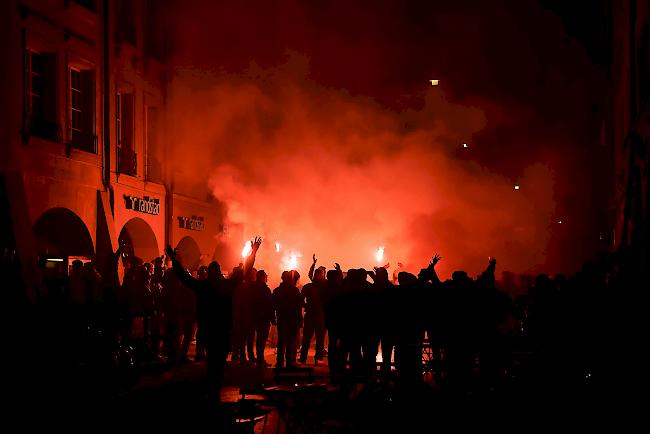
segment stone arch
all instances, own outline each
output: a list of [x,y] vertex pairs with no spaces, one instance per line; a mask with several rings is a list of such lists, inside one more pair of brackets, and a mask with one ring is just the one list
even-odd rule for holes
[[127,221],[121,230],[118,239],[127,257],[134,257],[142,259],[143,262],[148,262],[160,255],[157,239],[155,233],[149,224],[141,218],[135,217]]
[[65,256],[79,256],[90,257],[94,256],[95,250],[92,238],[87,226],[79,216],[69,209],[61,207],[56,207],[48,210],[41,215],[35,222],[32,228],[37,254],[42,255]]
[[201,252],[199,247],[197,243],[193,238],[189,236],[184,236],[179,242],[176,247],[176,249],[179,253],[181,263],[186,269],[193,270],[197,269],[200,263],[201,257]]

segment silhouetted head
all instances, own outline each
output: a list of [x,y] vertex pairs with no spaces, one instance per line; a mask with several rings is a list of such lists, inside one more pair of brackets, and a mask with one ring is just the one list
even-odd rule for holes
[[466,272],[462,270],[457,270],[452,273],[452,280],[455,282],[462,282],[468,280],[468,276]]
[[323,266],[319,267],[314,271],[314,281],[321,281],[325,279],[326,277],[326,271],[325,267],[321,267]]
[[197,276],[199,280],[204,280],[208,278],[208,267],[204,266],[202,266],[198,269],[197,274]]
[[78,274],[82,272],[83,268],[83,263],[82,261],[77,259],[72,262],[72,272],[76,274]]
[[384,282],[388,280],[388,273],[385,267],[380,267],[378,268],[377,268],[375,273],[376,277],[375,281],[378,282]]
[[329,270],[326,275],[327,277],[327,282],[331,285],[338,285],[341,283],[342,279],[342,273],[338,270]]
[[300,275],[298,271],[294,270],[293,270],[289,273],[291,273],[291,283],[295,286],[297,285],[300,278]]
[[282,283],[289,284],[290,284],[292,279],[290,271],[283,271],[281,277],[281,279]]
[[409,285],[415,284],[417,281],[417,277],[411,273],[405,272],[399,272],[398,277],[398,281],[400,286]]
[[259,270],[256,274],[256,281],[261,283],[265,283],[268,281],[268,277],[267,273],[263,270]]
[[207,277],[210,281],[214,281],[218,280],[222,278],[221,269],[221,268],[218,262],[214,261],[213,261],[208,265],[207,270]]

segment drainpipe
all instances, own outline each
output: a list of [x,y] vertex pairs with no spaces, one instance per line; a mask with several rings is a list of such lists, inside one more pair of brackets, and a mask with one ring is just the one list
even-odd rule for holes
[[[111,164],[110,153],[110,128],[111,124],[110,119],[110,99],[111,95],[110,88],[110,70],[109,66],[110,52],[110,33],[109,28],[110,22],[109,15],[110,11],[109,4],[109,0],[103,0],[104,17],[103,24],[103,82],[104,80],[103,104],[103,174],[102,178],[104,186],[107,190],[112,198],[112,190],[110,182]],[[112,199],[111,201],[111,210],[112,208]]]

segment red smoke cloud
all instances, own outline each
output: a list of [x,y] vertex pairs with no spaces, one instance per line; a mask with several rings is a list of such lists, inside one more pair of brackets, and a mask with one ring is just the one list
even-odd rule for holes
[[[258,265],[277,275],[281,270],[282,258],[290,249],[301,254],[299,270],[306,275],[312,253],[316,253],[321,264],[331,267],[337,261],[345,268],[379,265],[373,257],[378,246],[385,246],[385,259],[395,266],[399,260],[415,271],[424,265],[435,251],[446,257],[439,267],[443,275],[461,267],[475,275],[485,266],[488,256],[496,256],[503,268],[525,272],[544,262],[547,230],[554,212],[552,176],[542,165],[530,166],[519,183],[525,187],[515,192],[511,181],[484,169],[472,161],[455,158],[456,152],[471,152],[471,148],[463,149],[461,143],[472,142],[472,136],[486,126],[482,110],[446,102],[443,90],[423,84],[423,108],[399,112],[382,107],[367,98],[349,96],[345,91],[325,88],[307,79],[305,59],[294,56],[281,68],[249,70],[246,74],[209,76],[190,71],[179,71],[173,105],[184,108],[175,114],[184,142],[207,152],[198,152],[198,165],[212,164],[209,185],[215,197],[227,205],[229,221],[243,224],[245,239],[260,233],[268,242],[259,253]],[[174,159],[192,167],[197,165],[185,159],[186,148],[181,147]],[[234,240],[233,251],[241,252],[240,240]],[[283,248],[278,254],[275,248],[276,240]]]
[[[196,191],[207,187],[224,206],[229,220],[243,224],[243,239],[232,239],[231,254],[217,258],[227,266],[240,259],[243,240],[259,233],[267,239],[257,262],[273,276],[279,272],[283,254],[293,249],[301,254],[299,270],[305,274],[313,252],[326,267],[338,260],[344,268],[377,265],[373,254],[380,245],[394,268],[398,260],[416,272],[435,251],[445,256],[439,267],[443,276],[458,268],[476,275],[486,264],[488,255],[498,258],[500,270],[559,272],[573,271],[596,249],[608,179],[596,161],[606,159],[606,147],[596,146],[600,131],[597,120],[600,73],[590,62],[584,50],[565,34],[561,20],[535,2],[412,1],[307,3],[284,0],[264,2],[201,1],[177,3],[172,16],[179,31],[174,37],[174,79],[170,95],[173,142],[178,144],[170,158],[178,189]],[[430,87],[428,79],[441,79],[441,87]],[[276,253],[275,242],[283,248]]]

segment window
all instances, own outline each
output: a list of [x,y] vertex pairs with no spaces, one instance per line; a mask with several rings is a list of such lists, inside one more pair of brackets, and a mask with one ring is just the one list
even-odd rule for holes
[[83,131],[82,122],[81,120],[83,112],[81,102],[82,97],[81,82],[81,72],[74,69],[70,69],[70,87],[71,109],[71,123],[72,141],[76,142]]
[[131,93],[118,93],[116,101],[116,124],[117,150],[118,154],[117,158],[118,168],[118,172],[134,176],[136,176],[137,170],[137,157],[134,151],[134,95]]
[[94,72],[91,70],[84,70],[71,67],[69,71],[69,136],[70,144],[75,147],[85,151],[95,153],[96,149],[95,120],[95,87]]
[[57,105],[56,90],[57,80],[56,67],[57,61],[55,53],[49,53],[39,52],[28,49],[26,53],[25,65],[26,69],[25,84],[25,105],[26,131],[29,136],[34,136],[53,141],[61,141],[61,131],[57,116]]

